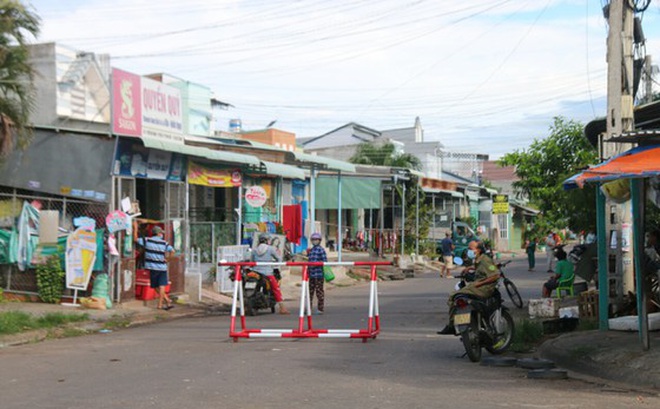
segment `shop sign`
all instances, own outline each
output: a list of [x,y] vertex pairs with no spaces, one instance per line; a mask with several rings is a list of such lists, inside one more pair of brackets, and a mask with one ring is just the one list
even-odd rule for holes
[[253,207],[262,207],[266,202],[268,198],[266,191],[260,186],[252,186],[247,189],[245,195],[245,199],[248,204]]
[[149,149],[142,146],[129,140],[120,140],[118,144],[113,170],[114,175],[158,180],[179,181],[183,180],[185,158],[181,154]]
[[184,140],[182,100],[179,89],[160,82],[118,69],[112,69],[113,116],[112,121],[114,133],[121,135],[138,137],[145,136],[183,144]]
[[210,187],[227,188],[242,186],[242,175],[240,171],[231,169],[217,168],[201,165],[198,163],[192,161],[188,161],[188,171],[187,178],[189,184],[201,185]]
[[67,238],[65,258],[66,276],[66,286],[70,289],[81,290],[86,291],[96,258],[96,252],[97,248],[96,239],[96,233],[93,231],[89,231],[82,227],[77,229]]
[[494,195],[493,197],[492,214],[509,214],[509,195]]
[[123,230],[131,230],[131,218],[125,213],[119,210],[115,210],[106,216],[106,226],[109,232],[112,233]]

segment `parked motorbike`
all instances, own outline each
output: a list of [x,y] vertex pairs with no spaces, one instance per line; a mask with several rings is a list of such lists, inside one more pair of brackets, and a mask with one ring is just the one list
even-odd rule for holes
[[[275,313],[275,308],[277,303],[271,288],[271,284],[267,277],[254,270],[245,267],[241,271],[244,302],[247,315],[253,316],[256,315],[258,310],[265,309],[270,309],[271,313]],[[235,274],[233,271],[230,275],[231,280],[235,281]],[[279,273],[278,270],[276,277]]]
[[[482,353],[482,347],[486,348],[491,354],[503,354],[510,346],[513,338],[514,328],[514,321],[503,302],[499,289],[497,287],[492,296],[487,299],[482,299],[462,294],[455,295],[453,307],[453,322],[456,334],[460,336],[469,359],[473,362],[480,362]],[[465,281],[472,279],[469,274],[459,275],[465,286]],[[498,280],[498,287],[502,281]]]

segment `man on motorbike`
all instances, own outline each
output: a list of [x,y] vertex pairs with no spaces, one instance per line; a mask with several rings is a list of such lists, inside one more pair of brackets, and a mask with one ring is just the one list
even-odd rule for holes
[[464,294],[483,299],[489,298],[493,293],[496,287],[497,280],[499,279],[499,271],[491,257],[486,254],[486,250],[482,241],[473,241],[468,244],[468,257],[474,259],[474,266],[468,267],[464,269],[462,274],[465,274],[473,270],[475,275],[475,281],[470,282],[464,287],[452,293],[447,302],[450,308],[450,323],[437,333],[442,335],[451,334],[455,334],[455,329],[453,325],[453,308],[455,295]]
[[[281,262],[282,258],[273,246],[269,245],[269,237],[266,233],[259,234],[259,243],[256,249],[251,253],[251,260],[255,262],[272,262],[274,261]],[[272,266],[254,266],[253,270],[265,276],[270,282],[272,291],[276,301],[279,305],[280,314],[289,314],[289,312],[284,305],[282,296],[278,281],[274,274]]]

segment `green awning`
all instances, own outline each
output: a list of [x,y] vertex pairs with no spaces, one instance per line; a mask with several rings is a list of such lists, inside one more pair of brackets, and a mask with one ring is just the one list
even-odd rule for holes
[[277,163],[265,161],[260,161],[266,169],[267,175],[272,175],[281,176],[288,179],[298,179],[305,180],[305,172],[301,169],[293,166]]
[[[370,178],[342,177],[342,209],[371,209],[380,208],[381,202],[381,180]],[[315,205],[316,209],[337,209],[338,201],[338,182],[336,177],[320,177],[316,179],[316,200]]]
[[147,148],[180,153],[186,155],[204,158],[219,162],[224,162],[236,164],[242,164],[260,167],[262,162],[255,156],[236,153],[232,152],[215,150],[202,147],[193,146],[170,142],[156,138],[142,136],[141,138],[144,144]]

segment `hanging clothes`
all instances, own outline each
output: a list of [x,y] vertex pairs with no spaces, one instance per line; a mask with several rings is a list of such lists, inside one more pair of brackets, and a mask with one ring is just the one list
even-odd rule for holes
[[296,244],[300,244],[300,239],[303,235],[302,210],[301,204],[296,204],[294,205],[287,205],[283,206],[283,224],[282,222],[283,229],[289,242]]

